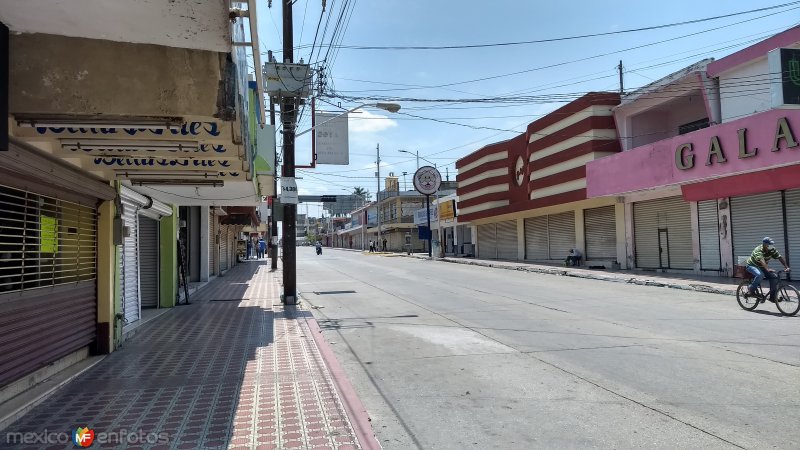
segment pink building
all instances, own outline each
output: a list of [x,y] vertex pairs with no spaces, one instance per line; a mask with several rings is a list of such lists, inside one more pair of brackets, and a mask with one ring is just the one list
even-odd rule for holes
[[630,268],[714,274],[730,276],[739,257],[749,255],[765,235],[773,238],[779,251],[793,264],[800,267],[800,82],[800,27],[795,27],[717,61],[704,60],[624,96],[613,112],[623,152],[587,163],[586,171],[586,192],[588,198],[612,198],[623,207],[625,265]]

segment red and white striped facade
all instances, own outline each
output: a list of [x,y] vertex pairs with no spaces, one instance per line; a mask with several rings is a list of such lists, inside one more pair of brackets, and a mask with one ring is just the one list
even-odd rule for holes
[[458,203],[460,220],[473,221],[577,201],[586,199],[586,162],[621,151],[612,111],[620,101],[619,95],[612,93],[590,93],[529,124],[525,133],[509,140],[488,145],[456,162]]

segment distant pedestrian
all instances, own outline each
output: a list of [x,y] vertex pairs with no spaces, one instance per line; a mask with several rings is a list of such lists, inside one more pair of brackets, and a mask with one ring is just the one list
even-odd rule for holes
[[264,258],[267,246],[265,241],[263,239],[259,239],[258,244],[258,258],[260,259]]
[[369,242],[369,251],[371,254],[374,250],[374,243],[371,239]]
[[582,256],[581,252],[577,249],[571,248],[565,262],[565,266],[579,266]]
[[383,251],[386,252],[387,250],[387,240],[384,236],[382,243],[383,243]]
[[253,254],[253,248],[252,241],[250,240],[248,240],[246,246],[246,259],[251,259],[251,255]]

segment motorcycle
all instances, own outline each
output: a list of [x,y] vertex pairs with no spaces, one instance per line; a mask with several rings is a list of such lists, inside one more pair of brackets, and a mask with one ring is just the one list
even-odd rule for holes
[[322,247],[320,246],[316,246],[316,253],[317,255],[321,255],[322,253]]

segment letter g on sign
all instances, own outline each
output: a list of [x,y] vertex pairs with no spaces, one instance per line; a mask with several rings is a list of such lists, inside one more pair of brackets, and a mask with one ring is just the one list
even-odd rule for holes
[[691,143],[687,143],[681,145],[677,147],[675,154],[675,159],[676,167],[681,170],[685,170],[690,169],[694,166],[694,162],[695,156],[693,153],[693,147]]

